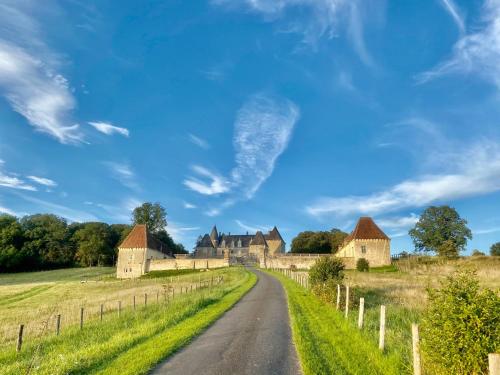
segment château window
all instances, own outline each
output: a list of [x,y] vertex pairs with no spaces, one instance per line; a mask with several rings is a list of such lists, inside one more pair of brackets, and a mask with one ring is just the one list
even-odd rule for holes
[[366,247],[367,246],[363,245],[362,244],[361,249],[362,254],[365,254],[366,252]]
[[240,247],[242,247],[242,243],[241,240],[238,240],[237,246]]

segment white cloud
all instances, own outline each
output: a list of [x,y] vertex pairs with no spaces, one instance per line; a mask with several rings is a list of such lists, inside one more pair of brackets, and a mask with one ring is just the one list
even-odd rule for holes
[[295,104],[288,100],[261,94],[253,97],[239,110],[235,124],[235,132],[233,140],[235,152],[236,167],[231,171],[231,177],[234,184],[239,187],[245,198],[251,199],[262,184],[271,176],[278,158],[286,149],[290,140],[294,127],[300,116],[299,108]]
[[184,202],[183,205],[185,209],[194,209],[198,207],[194,204],[188,202]]
[[122,163],[107,161],[108,162],[103,162],[109,169],[112,173],[113,177],[127,187],[134,190],[139,190],[140,188],[138,183],[134,172],[130,166],[126,163]]
[[465,25],[462,13],[456,4],[453,0],[440,0],[440,2],[453,19],[459,29],[460,32],[463,33],[465,32]]
[[142,204],[142,202],[135,198],[129,197],[116,204],[101,203],[97,203],[90,201],[85,201],[84,204],[89,206],[93,206],[98,208],[104,211],[109,218],[123,222],[130,222],[132,212],[134,209]]
[[[4,172],[0,169],[0,182],[0,186],[16,189],[22,190],[37,191],[36,187],[30,185],[20,178],[18,177],[19,175],[12,173],[8,173]],[[0,164],[0,168],[4,165],[3,160]]]
[[119,134],[126,137],[129,137],[129,130],[125,128],[115,126],[109,123],[101,122],[88,122],[88,124],[92,126],[97,130],[102,133],[107,134],[105,135]]
[[7,214],[13,216],[18,216],[18,214],[14,211],[2,206],[0,206],[0,214]]
[[74,209],[58,204],[43,200],[23,194],[17,193],[21,198],[38,206],[37,211],[42,207],[57,215],[61,216],[73,222],[98,221],[98,218],[91,214],[87,212]]
[[[228,192],[230,189],[230,183],[222,176],[204,167],[198,165],[194,165],[190,168],[199,176],[197,177],[190,177],[184,180],[184,185],[189,188],[189,189],[204,195],[216,195]],[[204,177],[204,180],[199,179]]]
[[38,24],[30,15],[36,4],[29,2],[7,1],[0,5],[0,23],[3,27],[0,31],[0,93],[7,99],[13,110],[20,114],[38,131],[51,135],[62,143],[78,143],[83,141],[83,136],[79,130],[79,126],[71,123],[70,114],[75,106],[75,101],[70,91],[66,78],[57,72],[59,63],[56,56],[39,37],[42,33]]
[[201,148],[206,150],[210,148],[210,144],[205,140],[193,134],[189,133],[188,136],[190,141],[194,144]]
[[184,226],[183,224],[170,221],[169,221],[167,226],[166,228],[167,232],[171,235],[175,242],[181,242],[185,241],[187,236],[192,232],[199,231],[200,227],[194,227]]
[[270,230],[272,227],[273,226],[257,225],[251,225],[246,224],[239,220],[235,220],[236,224],[243,229],[251,233],[255,233],[258,231],[266,232]]
[[433,69],[417,76],[417,82],[424,83],[448,73],[475,73],[495,85],[500,89],[500,0],[486,0],[482,12],[482,28],[475,32],[466,35],[460,38],[454,46],[451,58],[437,66]]
[[421,207],[437,202],[445,202],[457,199],[500,191],[500,144],[482,142],[468,149],[462,149],[460,153],[442,155],[448,159],[448,165],[455,170],[446,172],[440,174],[424,175],[418,178],[406,180],[384,191],[364,196],[352,196],[336,198],[327,197],[319,199],[313,204],[305,208],[311,216],[336,215],[351,215],[358,214],[375,215],[412,207]]
[[372,17],[384,9],[383,2],[373,2],[375,7],[371,6],[371,2],[355,0],[241,0],[237,1],[229,0],[213,0],[213,4],[231,9],[245,8],[264,17],[268,21],[285,20],[286,28],[279,31],[286,31],[303,35],[303,43],[315,47],[319,39],[324,37],[331,39],[338,35],[338,30],[345,26],[347,34],[360,58],[367,66],[375,65],[365,45],[363,34],[363,24],[366,14]]
[[413,226],[418,222],[419,218],[417,215],[412,213],[410,216],[400,217],[395,217],[379,219],[376,220],[377,224],[378,224],[382,227],[395,228],[409,228]]
[[491,227],[493,228],[477,229],[472,231],[474,235],[478,235],[495,233],[500,232],[500,227]]
[[199,165],[192,166],[192,170],[196,173],[197,177],[190,176],[183,182],[185,186],[194,191],[204,195],[226,195],[226,200],[216,208],[210,209],[204,213],[209,216],[216,216],[224,209],[233,205],[237,201],[251,199],[261,186],[273,173],[277,159],[286,149],[290,140],[294,127],[300,116],[299,108],[289,100],[259,93],[251,97],[238,112],[234,127],[233,143],[235,151],[235,166],[227,178],[217,173]]
[[54,181],[50,179],[41,177],[33,176],[27,176],[27,178],[41,185],[43,185],[49,187],[53,187],[57,186],[57,183]]

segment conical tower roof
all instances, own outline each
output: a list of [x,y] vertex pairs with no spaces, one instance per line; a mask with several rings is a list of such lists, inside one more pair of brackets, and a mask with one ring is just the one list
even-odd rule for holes
[[210,238],[214,241],[218,239],[218,231],[216,225],[214,225],[210,234]]
[[371,217],[361,217],[358,222],[352,233],[345,239],[345,243],[355,239],[376,239],[389,240],[389,238],[376,224]]
[[274,228],[270,231],[268,236],[266,237],[270,240],[279,240],[283,241],[283,239],[280,234],[276,226],[274,226]]
[[208,234],[205,234],[201,241],[199,245],[199,247],[214,247],[214,246],[210,237]]

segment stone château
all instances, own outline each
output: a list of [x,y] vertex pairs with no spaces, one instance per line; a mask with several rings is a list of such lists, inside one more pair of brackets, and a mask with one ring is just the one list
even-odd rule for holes
[[246,234],[235,234],[218,232],[217,228],[215,224],[210,233],[199,237],[195,249],[194,254],[195,258],[212,258],[216,257],[220,258],[227,254],[231,257],[247,257],[257,259],[265,255],[276,255],[285,253],[285,242],[281,236],[276,226],[268,233],[264,235],[261,231],[257,231],[254,235],[247,232]]

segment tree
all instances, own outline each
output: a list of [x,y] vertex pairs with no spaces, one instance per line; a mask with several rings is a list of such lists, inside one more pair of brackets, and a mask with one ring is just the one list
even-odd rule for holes
[[434,252],[441,256],[450,257],[458,256],[459,252],[464,250],[468,239],[472,239],[472,232],[467,226],[467,221],[461,218],[458,213],[454,208],[447,206],[431,206],[424,211],[413,229],[409,230],[409,234],[412,238],[417,251]]
[[359,258],[356,263],[356,267],[357,271],[362,272],[369,272],[369,261],[364,258]]
[[344,277],[344,272],[345,267],[343,263],[340,258],[333,257],[329,256],[323,256],[318,259],[309,271],[309,277],[312,286],[317,285],[325,283],[329,281],[333,281],[338,282],[342,281]]
[[471,255],[474,256],[483,256],[487,255],[483,252],[477,249],[473,250]]
[[347,234],[337,229],[333,229],[330,231],[320,231],[316,232],[310,231],[301,232],[292,240],[291,249],[291,253],[336,253],[343,242]]
[[498,242],[494,244],[490,247],[490,255],[495,256],[500,256],[500,242]]
[[111,245],[111,235],[109,226],[107,224],[98,222],[84,223],[86,224],[73,235],[77,246],[76,258],[82,266],[108,265],[112,264],[114,257],[114,251]]
[[72,265],[74,258],[74,252],[67,238],[67,224],[65,219],[51,214],[35,214],[37,215],[26,216],[21,219],[21,225],[23,229],[25,240],[22,250],[34,263],[30,267],[53,268]]
[[162,230],[155,234],[155,237],[165,244],[169,250],[170,249],[174,254],[187,254],[188,252],[184,247],[182,244],[179,244],[175,243],[171,236],[164,230]]
[[10,272],[23,270],[23,265],[26,260],[26,255],[21,250],[23,245],[24,239],[22,228],[16,217],[10,215],[2,214],[0,217],[0,272]]
[[132,221],[134,225],[139,224],[146,224],[150,232],[155,234],[165,229],[167,225],[166,216],[166,210],[159,203],[155,203],[145,202],[141,206],[137,207],[133,210],[132,217]]

